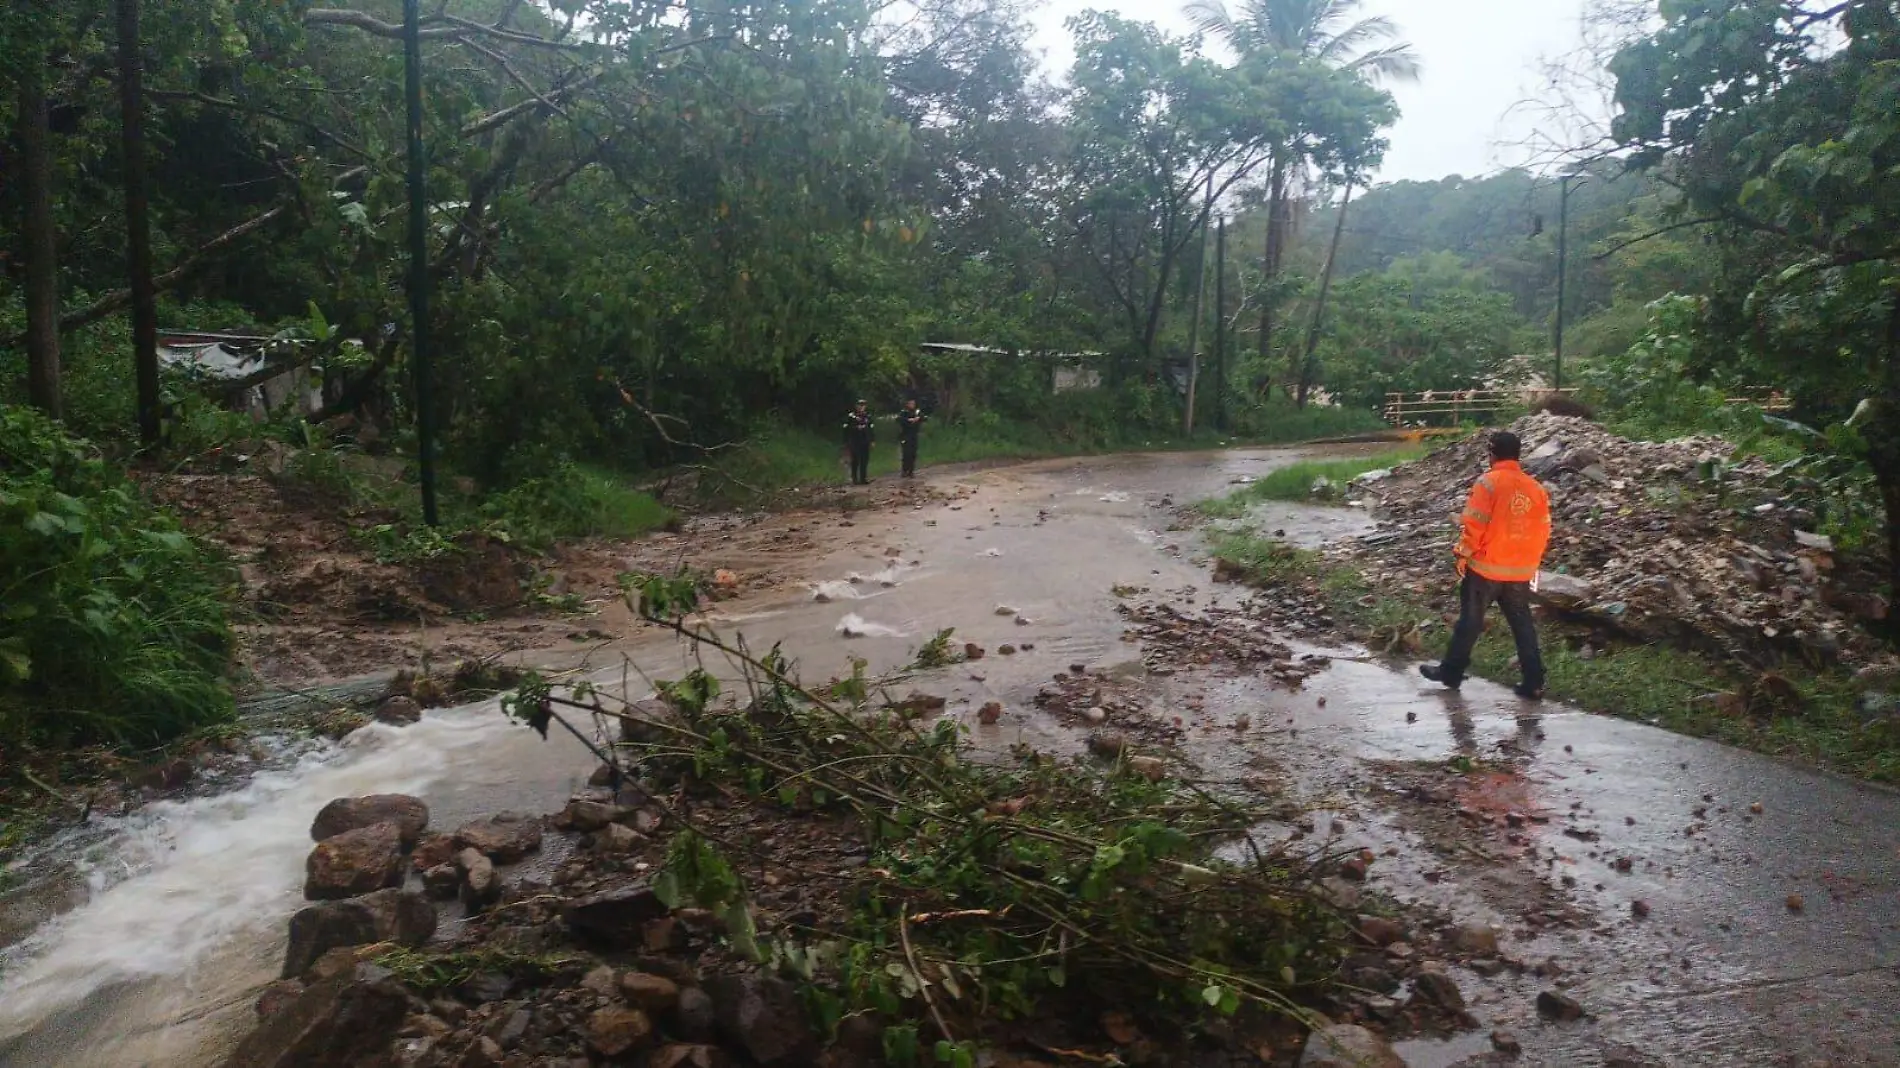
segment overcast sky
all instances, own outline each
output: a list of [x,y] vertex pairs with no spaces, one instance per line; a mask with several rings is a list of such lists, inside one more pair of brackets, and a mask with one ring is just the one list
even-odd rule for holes
[[[1379,180],[1436,179],[1451,174],[1478,175],[1524,161],[1525,149],[1516,146],[1539,120],[1526,109],[1510,115],[1512,105],[1540,90],[1539,60],[1572,50],[1579,40],[1583,0],[1366,0],[1364,12],[1392,17],[1421,56],[1424,69],[1419,83],[1390,86],[1404,114],[1388,134],[1390,145]],[[1100,9],[1159,24],[1176,33],[1190,30],[1176,0],[1046,0],[1034,17],[1037,33],[1033,44],[1051,70],[1065,76],[1074,56],[1064,21],[1083,10]]]

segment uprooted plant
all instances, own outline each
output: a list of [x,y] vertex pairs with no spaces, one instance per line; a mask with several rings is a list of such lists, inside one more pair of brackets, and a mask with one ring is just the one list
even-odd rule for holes
[[[1295,1015],[1331,982],[1343,945],[1344,922],[1311,890],[1324,859],[1257,843],[1247,832],[1262,819],[1239,793],[1129,769],[1061,762],[1023,747],[995,759],[975,759],[959,725],[947,719],[922,727],[897,711],[856,661],[850,675],[820,690],[802,685],[777,648],[759,655],[686,621],[699,596],[691,579],[646,578],[630,587],[637,611],[693,643],[700,667],[679,681],[657,684],[660,700],[634,701],[587,683],[558,686],[532,678],[505,703],[509,712],[544,733],[556,724],[588,740],[566,717],[578,712],[634,741],[595,750],[619,779],[639,780],[681,829],[654,887],[665,896],[722,913],[734,951],[803,981],[821,1021],[832,1026],[846,1014],[873,1010],[891,1023],[884,1041],[894,1064],[910,1061],[927,1033],[943,1063],[967,1063],[991,1023],[1071,1014],[1093,1020],[1106,1008],[1146,1017],[1159,1034],[1185,1035],[1211,1013],[1260,1022]],[[869,863],[843,874],[846,915],[810,930],[757,938],[740,878],[682,801],[658,797],[675,788],[681,800],[702,792],[742,793],[757,804],[853,817],[870,848]],[[738,680],[731,691],[705,667],[707,654],[723,657]]]

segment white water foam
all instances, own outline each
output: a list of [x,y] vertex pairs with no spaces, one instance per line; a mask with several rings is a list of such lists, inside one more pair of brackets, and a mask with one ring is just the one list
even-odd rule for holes
[[899,638],[907,636],[907,632],[896,628],[866,620],[855,613],[846,615],[837,626],[837,632],[846,637],[870,637]]
[[829,580],[814,584],[812,588],[814,600],[853,600],[860,599],[865,595],[848,580]]
[[198,967],[243,938],[280,944],[284,919],[299,906],[310,822],[322,805],[339,796],[421,791],[503,731],[519,731],[489,703],[454,712],[433,714],[406,729],[374,724],[307,755],[290,768],[260,773],[233,792],[188,801],[155,803],[126,819],[120,834],[90,874],[99,890],[88,903],[8,951],[0,991],[0,1041],[25,1034],[54,1014],[72,1008],[104,989],[129,983],[179,980],[176,998],[184,1007],[212,992],[182,988],[218,985],[219,976],[198,974]]
[[849,583],[860,584],[872,584],[886,588],[893,587],[899,584],[903,577],[904,568],[898,564],[892,564],[876,572],[868,574],[853,572],[848,573],[847,579]]

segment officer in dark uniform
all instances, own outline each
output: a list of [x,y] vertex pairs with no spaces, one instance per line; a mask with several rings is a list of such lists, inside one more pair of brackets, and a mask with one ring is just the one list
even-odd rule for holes
[[912,478],[915,474],[920,428],[926,417],[919,407],[915,398],[906,401],[904,407],[897,415],[900,438],[903,477]]
[[872,443],[874,436],[874,426],[865,401],[858,400],[852,412],[846,415],[843,427],[845,443],[849,452],[852,482],[860,485],[869,483],[868,468]]

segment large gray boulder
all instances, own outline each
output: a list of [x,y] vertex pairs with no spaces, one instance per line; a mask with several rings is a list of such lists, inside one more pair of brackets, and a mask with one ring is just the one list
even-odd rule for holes
[[322,841],[346,832],[387,822],[397,825],[404,849],[414,847],[429,823],[429,809],[425,803],[412,796],[396,794],[381,794],[349,798],[338,798],[325,805],[313,821],[311,835],[313,840]]
[[401,830],[396,824],[386,822],[343,832],[318,842],[306,860],[305,897],[311,900],[335,900],[364,895],[388,887],[400,886],[403,880]]
[[437,923],[436,910],[422,894],[391,888],[348,900],[323,902],[301,909],[291,920],[283,974],[284,978],[300,978],[325,953],[334,948],[388,942],[411,947],[423,945],[434,933]]
[[409,994],[382,969],[364,963],[342,975],[322,980],[309,987],[294,1002],[260,1022],[223,1063],[226,1068],[351,1068],[374,1063],[388,1052],[412,1006]]

